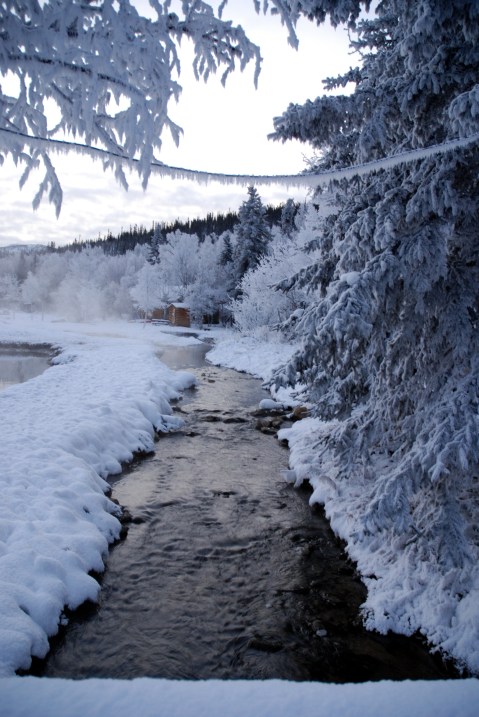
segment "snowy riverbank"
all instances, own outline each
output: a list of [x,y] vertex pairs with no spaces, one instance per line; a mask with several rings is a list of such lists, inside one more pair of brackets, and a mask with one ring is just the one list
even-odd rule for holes
[[220,365],[248,373],[261,379],[266,380],[270,378],[274,369],[286,362],[292,355],[297,347],[285,342],[261,340],[253,337],[242,335],[235,331],[226,329],[213,329],[206,332],[201,332],[200,337],[210,337],[215,339],[215,345],[208,355],[208,361],[216,365]]
[[167,431],[177,426],[179,420],[171,414],[170,401],[178,397],[181,390],[195,381],[191,374],[171,371],[154,356],[162,345],[190,343],[195,340],[163,334],[156,327],[119,322],[78,325],[32,316],[0,317],[0,343],[50,344],[61,350],[51,368],[41,375],[25,383],[14,385],[0,393],[0,487],[2,499],[0,526],[0,675],[12,674],[16,668],[29,668],[31,654],[42,658],[48,650],[48,636],[55,634],[64,604],[73,609],[87,599],[96,599],[100,587],[88,572],[102,570],[108,546],[119,534],[118,507],[105,496],[105,476],[120,472],[122,463],[130,461],[134,453],[153,449],[155,430]]
[[[473,538],[470,545],[470,561],[460,568],[446,570],[436,559],[432,549],[427,555],[422,551],[416,536],[404,535],[385,529],[380,532],[370,532],[362,520],[373,500],[376,485],[373,479],[368,482],[343,477],[339,459],[325,451],[326,439],[339,425],[339,421],[324,422],[316,418],[307,418],[279,432],[278,437],[287,440],[290,448],[290,469],[286,477],[298,487],[304,481],[309,482],[313,490],[310,502],[323,505],[334,532],[346,542],[349,555],[356,563],[368,590],[368,596],[363,608],[366,626],[381,633],[394,632],[410,635],[417,631],[426,637],[430,644],[455,659],[458,665],[479,674],[479,558]],[[263,341],[238,334],[218,334],[217,344],[209,356],[214,363],[245,371],[267,380],[271,377],[272,371],[293,353],[295,347],[285,344]],[[471,506],[467,509],[471,537],[476,534],[478,517]],[[378,474],[387,467],[384,456],[378,464]],[[283,388],[275,397],[281,400]],[[462,498],[467,503],[467,494]]]
[[[479,698],[479,680],[351,684],[345,685],[272,681],[228,682],[189,682],[158,680],[85,680],[75,681],[11,676],[16,668],[29,666],[30,653],[41,655],[47,650],[47,634],[54,632],[64,603],[73,607],[89,596],[95,598],[99,587],[88,575],[90,569],[102,569],[109,542],[118,535],[117,507],[104,496],[106,473],[119,471],[121,462],[129,460],[135,451],[153,447],[154,425],[164,431],[174,425],[168,402],[193,380],[190,374],[169,371],[154,355],[165,345],[192,343],[194,339],[163,334],[157,327],[116,322],[76,325],[33,316],[0,317],[0,343],[48,343],[61,349],[55,366],[28,383],[16,385],[0,393],[1,418],[0,483],[3,509],[0,521],[0,674],[1,713],[9,717],[56,717],[111,716],[135,710],[145,716],[194,717],[225,715],[290,717],[300,714],[324,715],[328,717],[397,716],[473,717]],[[239,351],[258,362],[258,376],[279,359],[279,349],[263,346],[263,356],[250,345],[233,340]],[[234,361],[232,345],[228,343],[229,363]],[[221,356],[221,343],[213,356],[216,363]]]

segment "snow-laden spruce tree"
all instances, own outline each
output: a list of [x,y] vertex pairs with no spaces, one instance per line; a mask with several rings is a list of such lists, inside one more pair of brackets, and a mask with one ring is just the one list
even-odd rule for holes
[[267,252],[269,243],[271,239],[271,231],[266,216],[266,210],[255,186],[249,186],[248,191],[248,199],[243,202],[239,210],[239,222],[235,230],[237,239],[234,260],[237,285],[247,271],[255,267]]
[[160,257],[160,246],[166,242],[160,223],[156,223],[154,227],[153,234],[149,244],[148,250],[147,257],[148,262],[152,265],[159,263]]
[[282,209],[280,223],[281,230],[284,235],[290,238],[294,232],[296,228],[295,219],[299,209],[299,205],[290,197],[285,204]]
[[221,266],[226,266],[233,262],[233,248],[230,234],[227,230],[222,236],[223,246],[219,261]]
[[[316,476],[317,495],[325,502],[335,528],[344,535],[363,572],[371,575],[367,606],[369,624],[382,630],[423,631],[431,641],[479,671],[478,491],[479,487],[479,147],[473,143],[467,147],[382,170],[336,185],[338,210],[327,219],[319,247],[322,258],[285,285],[318,289],[322,297],[304,313],[299,329],[304,345],[287,369],[276,376],[277,383],[307,381],[316,416],[322,418],[296,455],[299,477]],[[351,95],[320,97],[301,106],[293,105],[275,121],[275,139],[297,138],[309,142],[322,153],[321,167],[341,167],[387,157],[407,149],[426,147],[479,132],[479,3],[475,0],[381,0],[375,18],[358,23],[354,45],[361,62],[343,77],[326,80],[326,88],[354,86]],[[331,3],[314,0],[300,3],[304,12],[320,19]],[[337,2],[336,9],[360,9],[359,1]]]

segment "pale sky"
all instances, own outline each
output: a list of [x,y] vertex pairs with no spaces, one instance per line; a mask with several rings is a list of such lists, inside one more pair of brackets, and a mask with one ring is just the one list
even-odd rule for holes
[[[346,30],[342,28],[319,27],[305,20],[298,27],[299,50],[295,51],[287,44],[287,32],[277,18],[255,15],[252,0],[229,0],[224,16],[242,24],[251,40],[261,47],[263,62],[258,89],[253,88],[253,66],[229,76],[224,89],[218,76],[211,77],[207,84],[195,80],[191,68],[189,47],[182,48],[182,70],[180,81],[184,89],[179,103],[170,107],[170,117],[185,130],[178,149],[165,134],[163,148],[159,158],[165,163],[190,169],[239,174],[296,174],[305,167],[304,158],[312,155],[311,148],[298,142],[279,143],[267,140],[267,134],[273,131],[273,117],[283,113],[290,102],[302,103],[323,94],[321,79],[345,72],[356,60],[350,56]],[[204,185],[152,176],[145,193],[135,175],[129,176],[130,188],[127,193],[117,184],[111,173],[103,173],[101,164],[71,153],[68,157],[52,156],[64,190],[62,211],[57,221],[53,206],[44,201],[35,213],[31,205],[37,186],[33,177],[20,192],[17,183],[22,172],[7,162],[0,170],[0,245],[25,242],[66,244],[76,238],[90,239],[137,224],[150,228],[153,223],[204,216],[209,212],[236,211],[247,196],[246,187],[221,185],[215,182]],[[264,203],[276,204],[292,197],[301,201],[305,191],[278,186],[257,188]]]

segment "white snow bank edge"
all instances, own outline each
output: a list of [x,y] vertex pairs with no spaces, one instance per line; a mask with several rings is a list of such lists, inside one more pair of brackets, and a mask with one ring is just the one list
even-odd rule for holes
[[425,717],[433,715],[437,717],[476,717],[479,700],[479,680],[382,682],[355,684],[298,683],[278,680],[258,681],[222,681],[216,680],[192,682],[142,678],[130,681],[91,679],[80,681],[17,677],[0,679],[3,714],[13,717],[114,717],[129,714],[140,714],[144,717],[260,717],[292,717],[298,715],[334,717]]

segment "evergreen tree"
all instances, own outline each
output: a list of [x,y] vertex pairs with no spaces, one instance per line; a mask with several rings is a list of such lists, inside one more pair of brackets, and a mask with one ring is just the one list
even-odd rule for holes
[[283,207],[281,212],[280,227],[283,234],[289,238],[290,238],[296,229],[295,223],[295,219],[299,208],[299,204],[294,202],[294,200],[289,198]]
[[225,266],[228,264],[232,263],[233,259],[233,248],[231,240],[229,233],[225,233],[223,241],[223,250],[220,256],[220,262],[219,262],[221,266]]
[[160,246],[165,243],[165,238],[162,233],[161,226],[157,223],[154,228],[153,233],[148,250],[147,257],[147,261],[152,265],[159,263],[160,259]]
[[218,260],[219,277],[220,275],[219,283],[222,288],[221,312],[224,319],[229,310],[227,307],[231,298],[235,294],[236,284],[235,265],[234,261],[235,253],[235,249],[230,232],[227,231],[219,237],[219,245],[221,248]]
[[[277,383],[305,381],[318,416],[330,422],[313,437],[317,476],[326,476],[322,500],[342,495],[342,511],[355,519],[337,520],[337,528],[349,541],[352,554],[362,555],[360,545],[368,544],[382,578],[370,590],[383,590],[380,598],[369,597],[369,623],[384,631],[393,626],[409,632],[420,627],[433,641],[463,658],[460,636],[451,641],[450,624],[461,624],[465,639],[472,629],[477,644],[477,602],[474,621],[466,619],[466,609],[479,585],[477,530],[472,528],[478,511],[479,429],[479,343],[478,320],[479,294],[479,152],[477,144],[374,172],[336,186],[338,210],[327,219],[320,244],[321,258],[289,284],[319,289],[321,296],[305,313],[299,325],[304,345],[287,369],[276,376]],[[326,81],[327,90],[355,83],[351,96],[324,96],[302,106],[292,105],[275,123],[277,139],[298,138],[323,151],[322,166],[344,166],[371,161],[408,149],[427,147],[453,138],[469,136],[479,131],[479,7],[476,0],[383,0],[377,7],[377,18],[359,23],[353,47],[361,53],[363,63],[344,76]],[[428,606],[435,590],[444,590],[441,600],[447,607],[447,618],[431,617]],[[400,560],[407,572],[403,582],[392,580],[392,565]],[[411,588],[411,573],[429,570],[429,578]],[[359,2],[341,2],[336,5],[359,8]],[[326,4],[319,0],[307,4],[320,10]],[[478,654],[473,665],[479,670]]]
[[268,250],[268,245],[271,239],[271,232],[266,217],[266,210],[255,187],[251,185],[248,189],[248,199],[244,201],[239,210],[239,222],[236,229],[237,241],[235,257],[235,268],[237,284],[247,271],[255,267]]
[[233,314],[235,326],[245,333],[264,337],[270,330],[279,338],[278,329],[287,336],[293,333],[295,324],[304,311],[304,307],[314,299],[314,293],[305,289],[301,290],[289,287],[284,291],[277,290],[285,278],[315,262],[315,253],[306,249],[318,232],[321,220],[313,205],[309,203],[309,209],[302,227],[286,241],[284,234],[277,231],[271,242],[267,255],[262,258],[256,267],[248,271],[244,276],[239,287],[241,296],[231,302],[230,307]]

